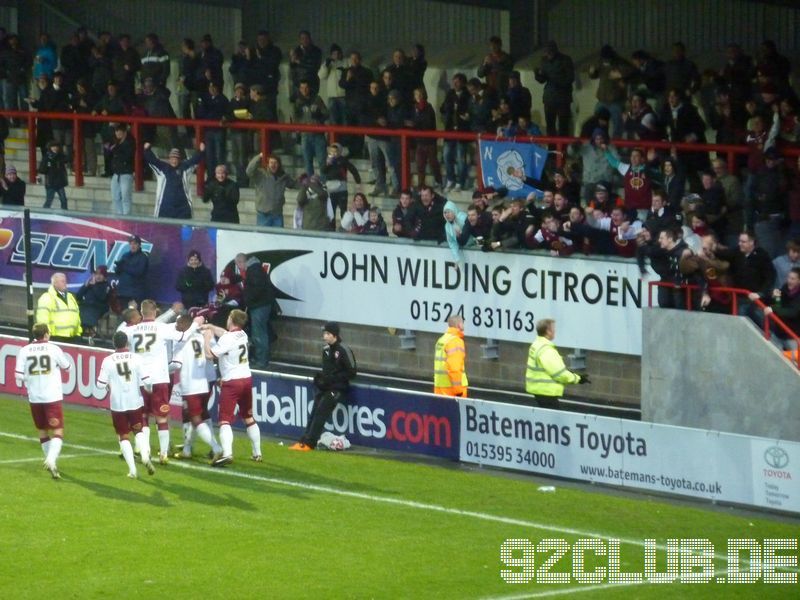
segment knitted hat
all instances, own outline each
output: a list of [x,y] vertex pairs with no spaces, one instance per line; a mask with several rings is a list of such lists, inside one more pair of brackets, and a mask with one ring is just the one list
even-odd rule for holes
[[338,338],[340,334],[340,325],[336,322],[327,322],[323,327],[323,331],[332,334]]
[[8,175],[12,174],[16,175],[17,174],[17,170],[16,169],[12,164],[7,164],[5,170],[5,174]]

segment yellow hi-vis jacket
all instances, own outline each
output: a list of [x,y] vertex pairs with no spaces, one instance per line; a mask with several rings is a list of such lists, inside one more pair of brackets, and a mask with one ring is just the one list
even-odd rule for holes
[[528,357],[526,375],[526,392],[530,394],[552,397],[562,397],[565,384],[575,384],[579,382],[579,376],[567,369],[563,360],[552,341],[540,335],[530,346]]
[[463,332],[457,328],[451,327],[436,341],[434,361],[434,393],[441,394],[466,397],[468,382],[465,372],[465,347],[463,339]]
[[81,336],[82,329],[78,304],[73,294],[66,292],[66,303],[60,298],[52,284],[47,291],[41,295],[37,303],[36,318],[36,323],[46,323],[49,327],[50,336],[69,337]]

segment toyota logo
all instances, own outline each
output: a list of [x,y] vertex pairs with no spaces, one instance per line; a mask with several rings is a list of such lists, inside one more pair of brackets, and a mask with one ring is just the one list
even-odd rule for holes
[[764,461],[771,467],[777,469],[781,469],[787,466],[789,462],[789,457],[786,451],[782,447],[774,446],[767,449],[764,454]]

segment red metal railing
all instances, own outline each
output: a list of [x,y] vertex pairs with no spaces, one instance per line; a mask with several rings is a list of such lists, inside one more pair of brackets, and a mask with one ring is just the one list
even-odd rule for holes
[[[765,339],[769,340],[772,336],[771,323],[778,327],[788,338],[794,340],[797,345],[797,351],[788,354],[787,357],[800,369],[800,337],[792,330],[773,312],[767,314],[763,312],[767,305],[759,298],[752,300],[747,299],[762,311],[763,319],[762,328]],[[687,284],[681,285],[659,281],[648,282],[648,306],[653,307],[652,291],[656,287],[663,287],[685,290],[687,302],[687,310],[692,310],[692,291],[699,289],[698,285]],[[748,297],[752,292],[746,289],[729,287],[713,287],[714,292],[730,293],[731,299],[731,315],[738,315],[738,296]]]
[[[143,153],[140,134],[142,125],[168,126],[172,127],[189,126],[194,128],[196,146],[202,141],[205,129],[222,127],[227,129],[260,132],[260,152],[267,156],[270,150],[268,133],[272,131],[298,133],[323,133],[329,135],[329,141],[333,142],[339,135],[365,135],[385,137],[399,137],[401,146],[401,185],[405,188],[410,186],[410,172],[409,141],[418,138],[429,138],[473,142],[482,139],[502,139],[492,135],[466,132],[418,130],[409,129],[391,130],[376,128],[324,125],[305,125],[289,123],[234,121],[223,124],[214,121],[122,115],[105,116],[70,113],[46,113],[22,111],[0,111],[5,116],[26,121],[29,141],[28,152],[30,183],[35,182],[37,168],[36,161],[36,125],[38,119],[72,121],[74,149],[82,147],[83,137],[82,124],[86,122],[106,123],[119,122],[130,124],[132,136],[137,141],[135,159],[135,189],[140,192],[143,188]],[[659,141],[620,140],[616,139],[611,142],[618,147],[642,147],[646,149],[675,149],[680,152],[714,152],[719,156],[725,155],[730,172],[736,171],[736,155],[747,154],[750,150],[749,146],[682,143]],[[557,164],[562,164],[564,149],[580,138],[543,136],[539,137],[526,136],[513,138],[517,142],[546,144],[551,145],[557,153]],[[83,187],[83,153],[74,152],[75,186]],[[200,195],[203,190],[205,167],[202,162],[198,168],[197,190]],[[785,150],[787,156],[800,156],[800,147]],[[482,187],[480,169],[480,161],[476,161],[478,187]]]

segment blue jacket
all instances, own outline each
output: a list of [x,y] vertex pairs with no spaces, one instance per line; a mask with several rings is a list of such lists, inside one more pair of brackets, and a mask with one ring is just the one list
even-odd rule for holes
[[155,210],[155,217],[188,219],[192,219],[192,201],[189,177],[197,165],[204,158],[204,152],[197,152],[190,158],[179,163],[177,167],[172,167],[168,162],[158,159],[149,147],[144,155],[148,164],[156,176],[157,184]]
[[[455,203],[449,200],[444,204],[443,212],[451,211],[455,213],[455,217],[454,221],[448,221],[445,217],[445,229],[446,241],[454,258],[457,263],[463,263],[464,260],[458,240],[459,234],[463,229],[467,219],[467,215],[464,211],[459,211]],[[457,227],[459,232],[455,231]]]
[[135,253],[129,251],[121,257],[115,264],[115,274],[118,281],[117,288],[117,293],[120,298],[133,298],[140,302],[146,296],[146,277],[149,265],[149,259],[141,250]]

